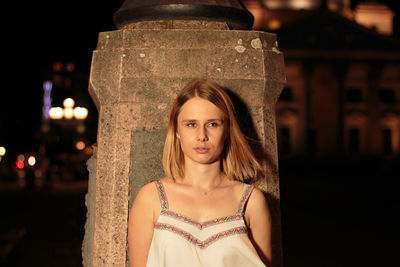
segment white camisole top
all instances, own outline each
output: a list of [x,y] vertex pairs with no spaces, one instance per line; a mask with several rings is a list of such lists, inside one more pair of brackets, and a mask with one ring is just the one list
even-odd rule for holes
[[157,188],[161,205],[161,211],[157,222],[154,228],[154,232],[147,260],[147,267],[258,267],[265,266],[259,257],[248,236],[244,218],[244,208],[254,187],[255,186],[244,184],[244,191],[237,209],[234,214],[202,222],[198,222],[188,217],[168,209],[168,201],[162,184],[158,179],[155,183]]

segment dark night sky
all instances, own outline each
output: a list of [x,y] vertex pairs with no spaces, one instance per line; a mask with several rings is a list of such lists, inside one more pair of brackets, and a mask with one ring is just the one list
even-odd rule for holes
[[[2,24],[3,68],[0,95],[0,141],[6,144],[19,139],[28,150],[31,143],[30,138],[32,129],[36,128],[41,115],[42,91],[42,83],[41,72],[50,70],[53,62],[57,60],[74,62],[78,71],[89,72],[92,53],[95,49],[99,31],[115,30],[112,18],[113,13],[119,9],[124,0],[113,0],[103,1],[87,0],[51,1],[47,0],[37,1],[13,1],[9,0],[3,5]],[[389,2],[392,8],[399,10],[399,1],[385,1],[381,2]]]
[[95,49],[99,32],[115,30],[112,19],[112,15],[122,4],[123,0],[103,1],[86,0],[52,1],[7,1],[2,23],[3,64],[2,78],[0,94],[0,145],[14,143],[21,144],[17,149],[35,150],[36,145],[31,140],[33,129],[38,128],[41,115],[42,93],[42,72],[51,70],[52,63],[57,60],[75,63],[76,70],[89,73],[92,53]]

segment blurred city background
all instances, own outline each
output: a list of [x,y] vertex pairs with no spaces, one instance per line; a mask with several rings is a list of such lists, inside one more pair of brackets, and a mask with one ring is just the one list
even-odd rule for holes
[[[276,33],[280,49],[285,55],[287,83],[276,106],[277,130],[279,149],[284,266],[296,266],[393,266],[397,261],[400,222],[396,215],[400,203],[398,185],[400,174],[400,1],[304,0],[242,0],[255,17],[253,29]],[[81,266],[81,246],[86,216],[85,197],[87,190],[88,172],[85,164],[92,154],[92,145],[96,143],[97,125],[97,111],[88,93],[88,83],[92,53],[96,48],[98,33],[115,29],[111,15],[119,9],[123,1],[64,1],[8,1],[4,9],[2,76],[0,106],[0,266]]]

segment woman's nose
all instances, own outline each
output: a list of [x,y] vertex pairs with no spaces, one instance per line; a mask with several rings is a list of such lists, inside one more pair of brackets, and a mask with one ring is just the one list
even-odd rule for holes
[[208,137],[206,131],[207,130],[203,127],[200,127],[199,131],[198,132],[198,141],[203,142],[208,141]]

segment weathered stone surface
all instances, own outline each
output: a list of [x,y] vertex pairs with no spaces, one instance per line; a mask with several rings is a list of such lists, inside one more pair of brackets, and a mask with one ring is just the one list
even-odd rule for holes
[[230,30],[226,22],[209,21],[195,20],[157,20],[155,21],[140,21],[124,25],[121,29],[160,29],[165,30],[170,29],[174,29],[209,30]]
[[164,141],[166,136],[166,130],[161,130],[157,131],[144,131],[132,132],[132,152],[131,157],[130,182],[131,198],[130,205],[131,205],[136,195],[141,187],[150,181],[158,179],[164,176],[164,172],[160,163],[162,159],[162,153],[164,145]]
[[85,236],[82,245],[82,250],[83,266],[93,266],[92,262],[92,258],[94,230],[94,218],[95,220],[94,213],[95,209],[94,204],[96,188],[95,181],[96,183],[96,176],[97,150],[97,146],[93,146],[93,153],[90,159],[87,161],[87,165],[89,173],[89,183],[88,192],[85,197],[85,204],[87,208],[87,219],[85,225]]
[[111,50],[123,48],[132,49],[136,48],[145,49],[155,49],[159,48],[170,49],[176,48],[180,49],[207,48],[211,49],[220,48],[231,48],[236,49],[242,53],[247,49],[262,49],[273,52],[276,54],[281,54],[277,46],[276,38],[274,34],[257,31],[219,31],[213,30],[203,31],[181,30],[163,30],[151,29],[147,30],[139,29],[137,30],[125,30],[105,32],[100,33],[96,50]]
[[97,156],[90,161],[97,166],[91,170],[87,199],[88,215],[83,251],[84,266],[125,266],[127,262],[127,225],[129,208],[140,187],[149,181],[163,176],[161,165],[161,158],[169,112],[172,103],[181,88],[193,78],[210,78],[228,88],[235,106],[243,131],[251,140],[250,144],[263,164],[265,171],[254,183],[266,193],[270,202],[273,219],[275,267],[280,266],[282,253],[280,239],[281,232],[280,219],[278,165],[274,106],[285,82],[283,55],[278,49],[275,34],[253,31],[233,31],[218,29],[197,29],[160,28],[144,29],[131,25],[131,27],[116,31],[100,33],[97,48],[94,52],[90,80],[89,91],[99,110],[99,121],[97,147]]

